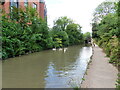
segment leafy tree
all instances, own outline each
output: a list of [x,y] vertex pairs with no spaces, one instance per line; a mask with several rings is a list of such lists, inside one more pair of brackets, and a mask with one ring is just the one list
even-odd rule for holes
[[69,41],[70,46],[71,45],[78,44],[83,42],[83,34],[81,32],[81,28],[78,24],[72,23],[73,24],[69,24],[66,29],[67,35],[68,33]]
[[118,26],[117,31],[117,35],[119,39],[120,42],[120,1],[118,2],[116,8],[117,6],[117,28]]
[[80,25],[74,23],[73,20],[70,19],[66,17],[59,17],[61,18],[57,18],[59,19],[55,21],[54,24],[53,30],[54,34],[53,36],[56,36],[52,38],[55,38],[56,37],[61,39],[62,43],[62,46],[68,46],[69,44],[72,45],[78,44],[83,42],[82,38],[83,40],[83,36],[81,32],[81,28]]
[[73,23],[73,19],[72,21],[69,17],[68,19],[65,15],[65,17],[60,17],[55,21],[54,22],[54,28],[58,27],[57,28],[58,30],[65,31],[66,28],[68,24],[69,24]]
[[8,18],[8,16],[4,14],[2,14],[2,33],[3,31],[2,40],[2,55],[3,59],[20,55],[32,52],[41,51],[39,50],[47,49],[52,47],[51,45],[52,41],[49,35],[48,27],[46,22],[40,18],[38,16],[36,12],[37,11],[32,8],[26,8],[26,10],[21,9],[19,8],[15,8],[15,7],[11,10],[16,12],[10,12],[10,18]]
[[102,22],[98,24],[98,35],[103,35],[105,33],[109,33],[110,32],[112,36],[116,35],[117,33],[116,31],[117,27],[117,18],[115,14],[108,14],[108,15],[104,17],[101,21]]
[[[33,52],[42,51],[40,50],[49,49],[54,47],[58,48],[61,47],[65,47],[69,45],[70,42],[70,45],[78,44],[82,42],[83,36],[81,32],[81,28],[78,24],[72,23],[74,22],[70,19],[66,17],[62,17],[58,19],[55,23],[54,27],[49,31],[46,21],[45,21],[39,17],[35,9],[28,7],[24,10],[20,8],[17,8],[13,7],[12,11],[9,15],[3,14],[2,15],[2,21],[1,19],[2,25],[2,46],[2,58],[4,59],[21,55]],[[73,40],[75,41],[72,41]]]
[[107,1],[104,2],[99,5],[98,6],[95,10],[93,17],[94,16],[93,20],[92,29],[93,32],[92,35],[93,38],[100,38],[100,35],[104,35],[102,34],[110,32],[113,37],[114,35],[118,36],[117,21],[118,20],[116,12],[117,10],[117,4],[114,2],[105,2]]
[[91,40],[91,36],[90,32],[85,32],[87,33],[83,34],[84,39],[86,43],[90,42]]
[[116,11],[115,8],[115,3],[113,2],[105,2],[107,1],[103,2],[99,5],[98,6],[95,10],[94,15],[93,13],[94,19],[93,17],[93,22],[95,22],[95,23],[100,21],[101,19],[102,21],[102,18],[110,13],[114,13]]
[[64,31],[57,31],[56,29],[52,29],[54,30],[50,31],[51,34],[50,34],[53,40],[53,44],[54,42],[53,47],[59,48],[57,47],[64,47],[69,45],[69,39],[67,33]]
[[97,33],[98,29],[97,28],[98,24],[96,23],[92,23],[92,38],[99,38],[99,35]]
[[[109,62],[114,64],[115,65],[119,68],[120,66],[120,46],[119,48],[120,44],[120,1],[116,3],[110,2],[106,2],[106,4],[104,4],[104,7],[100,7],[103,5],[99,5],[96,10],[94,17],[94,24],[93,22],[92,26],[93,34],[92,32],[93,37],[98,45],[102,48],[103,48],[104,51],[109,58],[110,56],[110,58]],[[119,75],[117,82],[117,87],[119,90],[120,86],[120,77]],[[100,19],[99,22],[95,21],[96,18]]]

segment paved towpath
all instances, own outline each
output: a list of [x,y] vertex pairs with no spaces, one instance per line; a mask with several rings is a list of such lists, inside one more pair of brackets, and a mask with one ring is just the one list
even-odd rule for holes
[[111,64],[110,64],[108,60],[110,59],[106,57],[105,52],[104,54],[101,48],[100,48],[96,45],[97,46],[93,47],[94,55],[93,53],[92,61],[89,66],[88,70],[87,71],[87,75],[85,75],[85,82],[84,80],[81,86],[83,88],[115,88],[115,84],[117,77],[118,71],[116,67],[115,67]]

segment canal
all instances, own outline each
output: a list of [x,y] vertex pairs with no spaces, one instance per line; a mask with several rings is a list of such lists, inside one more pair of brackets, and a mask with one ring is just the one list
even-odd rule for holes
[[92,47],[88,46],[84,46],[76,45],[74,46],[70,46],[68,47],[64,50],[47,50],[30,54],[28,55],[24,55],[20,57],[11,58],[6,60],[2,62],[2,84],[3,88],[70,88],[74,87],[79,86],[81,82],[87,67],[87,63],[88,63],[92,54]]

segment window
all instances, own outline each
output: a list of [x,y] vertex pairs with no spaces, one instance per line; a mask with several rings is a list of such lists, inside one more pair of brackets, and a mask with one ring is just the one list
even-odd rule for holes
[[[10,0],[10,12],[13,12],[13,7],[19,8],[17,7],[19,7],[19,3],[18,0]],[[11,13],[10,17],[14,19],[14,13]],[[18,13],[18,12],[17,11],[17,13]]]
[[33,3],[33,8],[37,9],[37,4]]
[[24,6],[26,6],[27,8],[28,4],[28,0],[24,0]]
[[15,7],[18,8],[19,7],[18,3],[19,4],[18,0],[10,0],[10,5],[11,7]]

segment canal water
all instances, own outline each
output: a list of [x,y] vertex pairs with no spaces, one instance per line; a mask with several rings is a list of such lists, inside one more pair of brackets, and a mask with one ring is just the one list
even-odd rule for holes
[[85,46],[75,45],[77,46],[73,46],[67,47],[66,51],[64,50],[47,50],[39,52],[21,56],[22,57],[11,58],[2,62],[2,84],[3,88],[70,88],[74,87],[79,86],[81,82],[87,67],[87,63],[88,63],[92,54],[92,48],[89,46]]

